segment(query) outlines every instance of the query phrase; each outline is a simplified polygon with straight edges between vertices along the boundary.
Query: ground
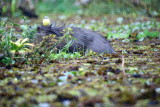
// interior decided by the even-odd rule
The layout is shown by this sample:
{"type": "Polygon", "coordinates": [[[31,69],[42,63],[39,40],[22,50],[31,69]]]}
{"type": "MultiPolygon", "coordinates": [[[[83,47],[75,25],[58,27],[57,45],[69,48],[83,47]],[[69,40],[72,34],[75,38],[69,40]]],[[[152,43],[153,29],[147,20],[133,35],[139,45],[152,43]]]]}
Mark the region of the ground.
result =
{"type": "MultiPolygon", "coordinates": [[[[122,39],[116,38],[110,39],[111,45],[115,48],[116,54],[105,54],[89,53],[79,58],[63,58],[59,60],[53,59],[47,62],[38,62],[35,64],[20,64],[15,67],[8,68],[2,67],[0,69],[0,106],[24,106],[29,107],[34,106],[47,107],[51,106],[56,107],[102,107],[125,106],[133,106],[138,107],[153,106],[157,107],[160,106],[160,41],[159,37],[147,37],[142,40],[137,40],[134,35],[133,31],[127,39],[122,39]]],[[[109,35],[105,33],[114,29],[117,31],[117,26],[121,26],[121,22],[116,21],[117,17],[115,17],[115,20],[108,16],[105,17],[87,18],[81,21],[80,19],[76,20],[76,17],[83,19],[82,17],[77,16],[75,17],[67,18],[64,20],[72,21],[80,27],[84,26],[98,31],[105,35],[109,35]]],[[[152,20],[148,18],[135,19],[137,18],[124,17],[123,25],[133,23],[138,21],[146,23],[146,22],[152,20]]]]}

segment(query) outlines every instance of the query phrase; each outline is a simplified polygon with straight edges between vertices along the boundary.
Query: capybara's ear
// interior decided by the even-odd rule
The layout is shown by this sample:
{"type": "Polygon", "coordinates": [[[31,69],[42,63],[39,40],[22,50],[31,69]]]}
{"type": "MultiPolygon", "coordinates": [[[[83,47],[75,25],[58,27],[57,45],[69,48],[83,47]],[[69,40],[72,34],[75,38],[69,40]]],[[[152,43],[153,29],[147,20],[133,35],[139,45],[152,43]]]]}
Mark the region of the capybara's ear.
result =
{"type": "Polygon", "coordinates": [[[40,31],[40,26],[38,26],[37,29],[37,31],[40,31]]]}

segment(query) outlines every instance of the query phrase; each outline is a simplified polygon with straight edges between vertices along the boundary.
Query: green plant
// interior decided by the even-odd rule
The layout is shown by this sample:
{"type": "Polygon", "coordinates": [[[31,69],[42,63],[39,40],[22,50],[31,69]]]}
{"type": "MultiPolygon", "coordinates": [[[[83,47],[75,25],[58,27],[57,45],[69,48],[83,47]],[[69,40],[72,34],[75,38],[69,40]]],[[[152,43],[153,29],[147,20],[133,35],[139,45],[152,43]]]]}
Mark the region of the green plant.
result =
{"type": "Polygon", "coordinates": [[[155,21],[149,21],[145,22],[135,22],[127,25],[123,25],[115,26],[117,27],[112,29],[110,28],[106,36],[108,39],[115,38],[127,38],[131,36],[133,37],[137,37],[135,38],[138,39],[149,37],[151,38],[155,37],[159,37],[160,33],[157,31],[160,27],[160,25],[159,27],[160,23],[158,22],[155,23],[155,21]]]}
{"type": "Polygon", "coordinates": [[[12,38],[14,29],[13,30],[13,25],[15,25],[6,21],[8,20],[4,21],[1,21],[0,26],[0,53],[4,55],[3,56],[2,59],[3,57],[2,62],[3,63],[7,65],[16,63],[15,62],[12,58],[11,49],[11,43],[10,42],[12,38]],[[10,28],[8,31],[7,26],[10,26],[10,28]]]}
{"type": "Polygon", "coordinates": [[[9,57],[6,57],[2,59],[2,63],[4,63],[6,65],[15,64],[15,60],[13,60],[13,59],[9,57]]]}
{"type": "Polygon", "coordinates": [[[13,34],[12,32],[14,31],[13,26],[13,24],[12,23],[8,23],[5,21],[1,21],[0,26],[0,34],[1,32],[0,37],[0,42],[1,40],[0,45],[1,53],[2,53],[6,56],[11,56],[10,51],[10,44],[11,38],[13,34]],[[9,30],[5,28],[7,27],[5,26],[11,26],[11,28],[9,30]]]}
{"type": "Polygon", "coordinates": [[[10,41],[11,48],[9,49],[11,49],[10,52],[15,55],[16,54],[25,54],[31,52],[31,51],[28,47],[27,49],[28,46],[33,47],[35,46],[31,43],[25,43],[30,40],[27,38],[24,39],[20,39],[14,42],[12,41],[10,41]]]}
{"type": "Polygon", "coordinates": [[[16,10],[16,6],[17,0],[12,0],[11,3],[11,9],[12,17],[14,15],[16,10]]]}
{"type": "MultiPolygon", "coordinates": [[[[18,26],[19,28],[19,25],[17,24],[12,23],[5,21],[1,21],[0,26],[0,54],[4,55],[2,57],[2,62],[7,65],[15,63],[15,61],[19,61],[16,59],[20,59],[23,58],[24,60],[24,55],[27,53],[31,52],[31,49],[28,47],[33,47],[34,45],[30,43],[26,43],[29,41],[29,38],[22,39],[24,38],[20,35],[21,36],[16,36],[18,35],[14,33],[14,26],[18,26]]],[[[29,33],[28,34],[29,30],[26,34],[26,32],[22,32],[23,34],[28,35],[29,33]]],[[[26,55],[25,57],[27,57],[26,55]]]]}
{"type": "Polygon", "coordinates": [[[3,5],[1,13],[2,15],[7,12],[8,8],[6,5],[6,7],[4,6],[3,5]]]}
{"type": "Polygon", "coordinates": [[[31,39],[32,40],[36,35],[37,30],[36,32],[37,25],[30,26],[26,25],[20,25],[20,27],[23,31],[22,32],[22,37],[31,39]]]}
{"type": "Polygon", "coordinates": [[[148,37],[152,38],[156,37],[160,37],[160,32],[156,31],[151,31],[145,30],[145,31],[140,33],[137,35],[137,39],[145,38],[148,37]]]}
{"type": "MultiPolygon", "coordinates": [[[[41,42],[37,42],[35,39],[35,46],[32,52],[33,53],[28,56],[28,61],[29,59],[30,63],[39,63],[45,61],[43,60],[47,61],[51,60],[49,59],[49,55],[52,53],[56,53],[57,51],[56,46],[59,42],[55,39],[55,35],[48,35],[43,37],[41,42]]],[[[39,37],[36,37],[36,39],[39,39],[39,37]]]]}
{"type": "Polygon", "coordinates": [[[1,14],[5,16],[5,15],[9,16],[8,15],[13,17],[17,15],[16,13],[18,13],[17,9],[18,11],[17,6],[17,4],[18,0],[1,0],[0,3],[1,14]]]}
{"type": "Polygon", "coordinates": [[[25,24],[21,25],[20,26],[21,30],[22,28],[22,34],[21,34],[23,38],[30,38],[28,39],[32,42],[34,41],[32,41],[35,36],[36,36],[37,30],[37,25],[35,24],[31,26],[27,24],[28,19],[26,17],[22,17],[22,21],[23,20],[25,24]]]}
{"type": "Polygon", "coordinates": [[[68,52],[69,48],[72,44],[75,39],[75,38],[70,35],[72,33],[73,33],[71,28],[67,28],[63,30],[64,36],[60,37],[58,41],[57,39],[56,42],[53,42],[55,47],[53,47],[49,52],[49,56],[48,54],[50,60],[51,59],[57,59],[61,60],[62,59],[66,59],[79,58],[81,56],[79,52],[69,53],[68,52]],[[63,42],[67,43],[66,44],[62,49],[58,50],[58,54],[56,50],[55,52],[54,50],[57,44],[58,45],[62,43],[63,42]]]}
{"type": "Polygon", "coordinates": [[[70,35],[72,32],[73,34],[72,29],[73,28],[68,27],[70,28],[67,28],[63,30],[64,36],[61,37],[59,43],[63,42],[64,40],[66,43],[66,45],[59,51],[62,52],[67,52],[68,49],[69,51],[69,47],[73,44],[73,40],[77,39],[70,35]]]}
{"type": "Polygon", "coordinates": [[[61,52],[57,53],[53,53],[48,57],[51,59],[55,59],[62,60],[63,58],[63,60],[67,59],[80,58],[81,56],[79,52],[69,53],[64,52],[61,52]]]}

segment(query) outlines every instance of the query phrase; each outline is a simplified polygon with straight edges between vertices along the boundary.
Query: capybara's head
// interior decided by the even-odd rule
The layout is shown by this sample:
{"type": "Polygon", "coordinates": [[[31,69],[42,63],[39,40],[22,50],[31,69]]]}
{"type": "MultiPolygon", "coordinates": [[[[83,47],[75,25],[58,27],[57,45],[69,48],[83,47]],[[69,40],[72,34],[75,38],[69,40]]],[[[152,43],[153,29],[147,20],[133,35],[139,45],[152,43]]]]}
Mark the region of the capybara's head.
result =
{"type": "Polygon", "coordinates": [[[40,36],[45,36],[51,34],[53,34],[57,36],[58,37],[63,36],[63,32],[62,34],[64,27],[57,27],[50,25],[52,26],[38,26],[37,29],[37,35],[40,36]]]}

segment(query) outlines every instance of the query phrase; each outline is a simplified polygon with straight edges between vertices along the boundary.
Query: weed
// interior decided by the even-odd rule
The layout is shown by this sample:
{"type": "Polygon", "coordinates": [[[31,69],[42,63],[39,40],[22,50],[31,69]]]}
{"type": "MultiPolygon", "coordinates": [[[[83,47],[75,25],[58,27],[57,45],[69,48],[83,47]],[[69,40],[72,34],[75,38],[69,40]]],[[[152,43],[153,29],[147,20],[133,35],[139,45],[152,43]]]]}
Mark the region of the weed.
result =
{"type": "MultiPolygon", "coordinates": [[[[21,36],[15,36],[18,35],[14,33],[14,26],[18,26],[19,28],[19,25],[17,24],[12,23],[5,21],[1,21],[0,26],[0,53],[3,55],[2,58],[1,57],[3,63],[7,65],[12,64],[14,64],[17,59],[22,58],[24,59],[25,54],[31,52],[31,49],[30,51],[29,47],[33,47],[33,44],[29,43],[25,43],[30,40],[28,38],[24,38],[23,40],[23,36],[19,35],[21,36]]],[[[31,31],[28,30],[27,32],[22,32],[22,34],[26,35],[24,36],[28,36],[28,33],[29,35],[31,31]]]]}
{"type": "Polygon", "coordinates": [[[21,34],[23,38],[29,38],[30,41],[33,42],[33,40],[36,35],[37,31],[36,32],[37,28],[37,25],[35,24],[31,26],[27,24],[27,20],[29,20],[25,17],[22,17],[22,19],[24,22],[24,24],[22,25],[20,25],[20,27],[22,30],[22,34],[21,34]]]}
{"type": "Polygon", "coordinates": [[[27,38],[23,39],[19,39],[15,42],[11,41],[10,40],[11,50],[10,52],[15,55],[16,54],[25,54],[29,52],[30,52],[32,51],[28,48],[26,47],[28,46],[33,47],[35,46],[31,43],[25,43],[30,40],[27,38]]]}

